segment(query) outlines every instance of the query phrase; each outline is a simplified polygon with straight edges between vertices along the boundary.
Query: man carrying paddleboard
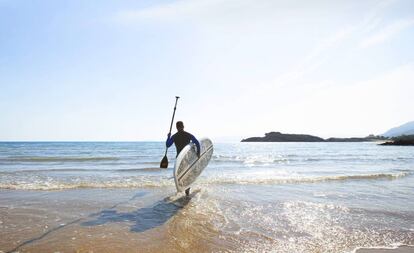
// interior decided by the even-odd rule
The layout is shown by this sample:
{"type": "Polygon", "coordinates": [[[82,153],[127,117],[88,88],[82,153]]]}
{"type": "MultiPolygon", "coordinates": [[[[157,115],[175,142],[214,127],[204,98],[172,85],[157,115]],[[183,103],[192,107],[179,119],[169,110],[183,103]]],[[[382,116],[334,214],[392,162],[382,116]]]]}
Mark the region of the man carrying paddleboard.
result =
{"type": "MultiPolygon", "coordinates": [[[[176,157],[177,157],[183,148],[191,142],[195,144],[197,148],[197,154],[199,158],[200,156],[200,144],[198,140],[191,134],[185,131],[184,130],[184,125],[182,121],[177,121],[179,122],[176,122],[177,133],[171,136],[171,133],[168,134],[168,137],[166,143],[167,148],[171,146],[174,142],[176,149],[177,153],[176,157]]],[[[190,191],[190,188],[189,188],[185,190],[186,195],[189,195],[190,191]]]]}

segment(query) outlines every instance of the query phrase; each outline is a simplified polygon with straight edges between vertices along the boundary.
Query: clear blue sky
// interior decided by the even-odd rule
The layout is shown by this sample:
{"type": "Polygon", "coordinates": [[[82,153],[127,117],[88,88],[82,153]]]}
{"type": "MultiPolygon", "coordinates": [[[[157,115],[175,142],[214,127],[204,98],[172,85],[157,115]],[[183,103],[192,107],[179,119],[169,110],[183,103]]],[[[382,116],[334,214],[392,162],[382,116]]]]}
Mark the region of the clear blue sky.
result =
{"type": "Polygon", "coordinates": [[[0,0],[0,140],[164,140],[168,129],[175,95],[181,95],[176,118],[185,122],[187,130],[198,136],[209,136],[218,140],[235,139],[254,135],[259,136],[269,131],[316,134],[323,137],[338,136],[364,136],[371,133],[380,134],[392,127],[414,119],[414,1],[306,1],[240,0],[118,1],[0,0]]]}

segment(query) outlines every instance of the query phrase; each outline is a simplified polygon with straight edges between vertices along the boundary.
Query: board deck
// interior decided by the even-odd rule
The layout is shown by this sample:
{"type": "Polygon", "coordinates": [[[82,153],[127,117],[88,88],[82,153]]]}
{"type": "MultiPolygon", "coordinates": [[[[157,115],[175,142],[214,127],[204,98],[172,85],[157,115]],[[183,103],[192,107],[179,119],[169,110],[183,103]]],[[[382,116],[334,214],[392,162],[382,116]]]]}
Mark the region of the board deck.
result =
{"type": "Polygon", "coordinates": [[[197,157],[196,146],[191,143],[186,146],[180,153],[177,158],[174,169],[174,178],[176,186],[178,192],[181,192],[187,189],[197,178],[207,166],[212,156],[213,152],[213,145],[210,139],[205,138],[200,140],[200,158],[197,157]]]}

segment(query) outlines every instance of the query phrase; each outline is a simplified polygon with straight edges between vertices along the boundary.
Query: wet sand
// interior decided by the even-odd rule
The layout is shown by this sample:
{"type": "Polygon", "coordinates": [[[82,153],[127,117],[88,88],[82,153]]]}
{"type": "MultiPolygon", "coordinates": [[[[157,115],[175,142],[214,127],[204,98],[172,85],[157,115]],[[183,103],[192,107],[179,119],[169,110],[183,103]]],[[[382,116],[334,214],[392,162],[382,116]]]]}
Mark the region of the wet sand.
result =
{"type": "Polygon", "coordinates": [[[192,199],[196,197],[197,193],[193,193],[190,199],[184,196],[169,198],[164,197],[173,195],[161,191],[147,190],[75,190],[60,192],[44,192],[2,191],[0,195],[0,232],[0,252],[147,252],[214,252],[226,249],[233,249],[231,245],[223,245],[220,241],[220,233],[212,227],[206,217],[198,216],[196,220],[190,214],[193,208],[192,199]]]}
{"type": "MultiPolygon", "coordinates": [[[[189,198],[181,195],[175,196],[174,187],[134,189],[82,189],[59,191],[34,191],[0,190],[0,253],[11,252],[104,252],[108,253],[117,252],[350,252],[359,245],[347,244],[348,239],[325,245],[323,240],[312,243],[300,240],[309,238],[310,234],[305,234],[291,229],[292,222],[298,222],[302,228],[303,214],[292,216],[290,221],[284,225],[284,220],[277,221],[283,225],[274,231],[263,225],[274,222],[270,216],[263,215],[257,219],[264,220],[263,224],[256,221],[255,206],[241,202],[241,197],[234,195],[228,189],[205,189],[195,190],[189,198]],[[238,217],[231,217],[238,214],[246,220],[237,224],[238,217]],[[234,209],[234,213],[222,213],[228,209],[234,209]],[[226,198],[219,198],[226,194],[226,198]],[[244,224],[244,229],[239,225],[244,224]]],[[[411,252],[412,248],[402,248],[392,251],[382,251],[378,249],[359,249],[357,253],[382,252],[411,252]]],[[[272,207],[263,213],[271,212],[281,216],[288,215],[272,207]]]]}

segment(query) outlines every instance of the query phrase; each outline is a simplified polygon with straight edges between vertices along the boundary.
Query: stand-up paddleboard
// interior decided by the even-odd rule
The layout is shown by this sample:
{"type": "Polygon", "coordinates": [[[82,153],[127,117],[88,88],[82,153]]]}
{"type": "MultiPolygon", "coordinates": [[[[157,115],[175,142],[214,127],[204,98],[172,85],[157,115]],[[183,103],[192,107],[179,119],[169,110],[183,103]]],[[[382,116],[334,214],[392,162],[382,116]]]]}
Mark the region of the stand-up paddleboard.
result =
{"type": "Polygon", "coordinates": [[[174,178],[176,186],[178,192],[181,192],[187,189],[197,178],[205,168],[208,164],[212,156],[213,152],[213,145],[210,139],[201,139],[200,144],[200,159],[197,156],[196,146],[192,143],[189,144],[181,151],[176,160],[174,171],[174,178]]]}

